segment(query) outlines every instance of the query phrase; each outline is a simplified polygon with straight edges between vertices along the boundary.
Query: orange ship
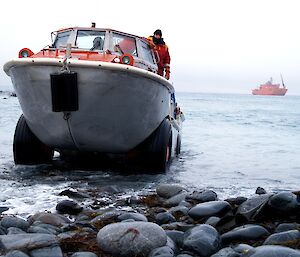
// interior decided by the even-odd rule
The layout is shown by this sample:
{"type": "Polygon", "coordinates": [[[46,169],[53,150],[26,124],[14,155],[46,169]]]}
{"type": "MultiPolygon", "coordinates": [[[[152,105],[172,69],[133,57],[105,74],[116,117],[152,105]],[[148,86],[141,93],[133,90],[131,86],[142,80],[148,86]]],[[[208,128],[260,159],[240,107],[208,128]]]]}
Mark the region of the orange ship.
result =
{"type": "Polygon", "coordinates": [[[282,83],[282,87],[280,87],[280,84],[273,84],[273,82],[272,78],[264,84],[261,84],[259,88],[257,89],[253,89],[252,92],[253,95],[269,95],[284,96],[286,93],[288,89],[285,86],[281,75],[282,83]]]}

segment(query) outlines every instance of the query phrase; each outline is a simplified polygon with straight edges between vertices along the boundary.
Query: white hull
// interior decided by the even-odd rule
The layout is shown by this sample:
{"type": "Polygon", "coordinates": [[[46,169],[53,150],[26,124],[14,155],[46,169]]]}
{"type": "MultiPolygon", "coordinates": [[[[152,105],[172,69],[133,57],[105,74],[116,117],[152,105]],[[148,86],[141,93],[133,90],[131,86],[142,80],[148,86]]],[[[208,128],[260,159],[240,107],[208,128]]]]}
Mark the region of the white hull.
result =
{"type": "Polygon", "coordinates": [[[64,119],[64,112],[52,112],[50,74],[59,72],[62,66],[61,60],[44,58],[34,59],[25,58],[5,63],[4,70],[11,78],[25,118],[32,132],[45,144],[59,150],[92,151],[110,153],[125,153],[137,146],[142,142],[157,128],[164,118],[171,114],[170,99],[170,94],[174,92],[172,85],[165,79],[153,73],[137,68],[120,64],[74,60],[69,61],[70,70],[78,73],[78,96],[79,111],[71,112],[69,119],[64,119]]]}

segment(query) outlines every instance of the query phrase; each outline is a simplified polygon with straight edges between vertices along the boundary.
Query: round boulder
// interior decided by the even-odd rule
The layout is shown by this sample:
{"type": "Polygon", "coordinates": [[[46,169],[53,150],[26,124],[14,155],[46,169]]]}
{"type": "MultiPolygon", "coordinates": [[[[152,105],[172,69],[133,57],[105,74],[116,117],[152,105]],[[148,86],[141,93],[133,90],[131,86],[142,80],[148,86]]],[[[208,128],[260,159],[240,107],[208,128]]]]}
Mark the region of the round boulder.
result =
{"type": "Polygon", "coordinates": [[[182,186],[174,184],[160,184],[156,189],[157,194],[162,197],[165,198],[170,198],[180,193],[185,190],[182,186]]]}
{"type": "Polygon", "coordinates": [[[257,257],[300,257],[300,252],[299,250],[295,250],[287,247],[279,246],[274,246],[267,245],[263,246],[260,246],[249,251],[245,256],[257,257]]]}
{"type": "Polygon", "coordinates": [[[297,200],[297,196],[294,194],[290,192],[281,192],[274,195],[269,199],[269,204],[272,209],[281,213],[283,212],[289,214],[287,213],[293,212],[296,208],[300,206],[299,202],[297,200]]]}
{"type": "Polygon", "coordinates": [[[61,201],[57,204],[56,209],[60,214],[65,214],[76,215],[80,213],[83,209],[83,207],[79,206],[76,202],[69,200],[64,200],[62,201],[61,201]]]}
{"type": "Polygon", "coordinates": [[[153,249],[161,247],[166,245],[167,240],[167,236],[164,230],[155,223],[145,222],[132,222],[118,223],[110,224],[102,228],[98,233],[97,238],[97,242],[100,248],[107,253],[116,256],[147,256],[153,249]]]}
{"type": "Polygon", "coordinates": [[[234,242],[243,242],[254,241],[265,238],[266,237],[270,234],[265,228],[259,225],[245,225],[236,228],[228,232],[223,234],[221,237],[222,243],[223,245],[227,245],[234,242]]]}
{"type": "Polygon", "coordinates": [[[297,230],[289,230],[291,231],[287,231],[273,234],[268,237],[263,244],[266,245],[279,245],[292,247],[297,247],[300,243],[300,232],[297,230]]]}
{"type": "Polygon", "coordinates": [[[228,212],[232,210],[232,209],[229,203],[225,201],[210,201],[212,202],[207,202],[198,204],[189,210],[188,215],[194,219],[198,219],[205,218],[213,216],[221,217],[223,216],[228,212]]]}
{"type": "Polygon", "coordinates": [[[203,224],[198,226],[197,226],[189,230],[184,234],[183,249],[189,251],[190,251],[201,256],[202,257],[206,257],[210,256],[215,253],[220,249],[220,237],[216,229],[209,225],[203,224]]]}

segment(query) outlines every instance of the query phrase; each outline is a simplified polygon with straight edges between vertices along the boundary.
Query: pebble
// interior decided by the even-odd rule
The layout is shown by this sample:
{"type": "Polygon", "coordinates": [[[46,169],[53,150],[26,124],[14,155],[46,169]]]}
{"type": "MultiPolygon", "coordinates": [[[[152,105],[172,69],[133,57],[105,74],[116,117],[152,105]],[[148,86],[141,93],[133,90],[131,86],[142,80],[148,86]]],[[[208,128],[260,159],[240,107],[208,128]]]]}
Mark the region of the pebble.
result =
{"type": "Polygon", "coordinates": [[[98,257],[95,253],[89,252],[77,252],[73,254],[72,253],[71,257],[98,257]]]}
{"type": "Polygon", "coordinates": [[[193,201],[197,203],[209,202],[210,201],[216,201],[218,199],[217,195],[214,191],[210,190],[203,190],[201,191],[195,191],[192,193],[187,195],[186,198],[187,201],[193,201]]]}
{"type": "Polygon", "coordinates": [[[207,202],[198,204],[189,210],[188,215],[194,219],[199,219],[208,217],[212,216],[216,216],[220,217],[224,215],[232,209],[229,203],[225,201],[210,201],[212,202],[207,202]]]}
{"type": "Polygon", "coordinates": [[[63,257],[63,254],[60,247],[58,246],[49,246],[51,247],[47,247],[31,250],[30,253],[30,257],[63,257]]]}
{"type": "Polygon", "coordinates": [[[255,221],[262,211],[263,209],[267,204],[271,195],[269,194],[262,194],[264,195],[260,195],[252,197],[248,199],[239,206],[236,213],[237,219],[241,221],[255,221]]]}
{"type": "Polygon", "coordinates": [[[29,218],[28,220],[30,224],[32,224],[36,221],[39,221],[43,223],[52,225],[58,227],[60,227],[66,224],[71,223],[71,221],[67,218],[59,214],[47,213],[37,213],[29,218]]]}
{"type": "Polygon", "coordinates": [[[250,251],[242,257],[249,257],[247,256],[256,257],[300,257],[300,252],[299,250],[295,250],[287,247],[279,246],[269,246],[265,245],[267,246],[261,246],[257,247],[252,250],[248,250],[250,251]]]}
{"type": "Polygon", "coordinates": [[[291,230],[289,231],[288,231],[277,233],[271,235],[265,240],[263,244],[266,245],[279,245],[292,247],[296,247],[300,245],[300,232],[297,230],[291,230]]]}
{"type": "Polygon", "coordinates": [[[0,242],[1,248],[7,250],[7,251],[12,250],[31,250],[33,249],[45,247],[57,244],[57,240],[55,236],[54,235],[44,234],[14,234],[10,235],[1,235],[0,238],[0,242]]]}
{"type": "Polygon", "coordinates": [[[259,225],[254,225],[250,224],[248,225],[244,225],[236,228],[228,232],[221,235],[222,244],[227,245],[231,243],[238,242],[243,242],[254,241],[262,239],[267,237],[270,233],[263,227],[259,225]]]}
{"type": "Polygon", "coordinates": [[[148,220],[145,216],[145,215],[138,213],[125,213],[120,215],[116,218],[120,221],[126,220],[130,219],[136,221],[142,221],[147,222],[148,220]]]}
{"type": "Polygon", "coordinates": [[[182,192],[183,191],[185,191],[184,187],[180,186],[181,185],[171,184],[160,184],[156,189],[157,194],[161,197],[166,198],[170,198],[182,192]]]}
{"type": "Polygon", "coordinates": [[[1,220],[0,225],[5,228],[14,227],[18,228],[22,230],[27,231],[30,225],[29,224],[26,220],[17,217],[7,216],[1,220]]]}
{"type": "Polygon", "coordinates": [[[175,217],[170,213],[168,212],[164,212],[162,213],[158,213],[155,218],[157,224],[160,225],[168,223],[174,222],[176,221],[175,217]]]}
{"type": "Polygon", "coordinates": [[[134,256],[141,255],[146,256],[154,249],[163,246],[167,243],[167,236],[165,232],[161,227],[154,223],[148,222],[129,222],[125,223],[116,223],[108,225],[102,228],[98,233],[97,238],[97,242],[100,248],[104,250],[106,253],[118,256],[134,256]]]}
{"type": "Polygon", "coordinates": [[[280,192],[270,197],[269,202],[269,206],[274,210],[281,213],[284,212],[284,214],[287,214],[296,210],[296,208],[300,206],[300,204],[297,200],[297,196],[294,194],[290,192],[280,192]]]}
{"type": "Polygon", "coordinates": [[[63,214],[77,215],[78,214],[83,210],[83,207],[79,206],[76,202],[69,200],[62,200],[64,201],[60,201],[56,206],[56,211],[57,209],[58,213],[63,214]]]}
{"type": "Polygon", "coordinates": [[[184,200],[185,200],[187,193],[185,192],[183,193],[181,193],[174,196],[170,198],[165,201],[164,202],[164,206],[169,207],[173,207],[178,205],[184,200]]]}
{"type": "Polygon", "coordinates": [[[201,256],[202,257],[208,257],[215,253],[219,250],[221,246],[221,242],[220,237],[216,229],[209,225],[203,224],[195,227],[189,230],[184,234],[183,249],[186,250],[190,251],[201,256]]]}
{"type": "Polygon", "coordinates": [[[14,250],[9,252],[4,256],[7,257],[29,257],[28,255],[21,251],[17,250],[14,250]]]}

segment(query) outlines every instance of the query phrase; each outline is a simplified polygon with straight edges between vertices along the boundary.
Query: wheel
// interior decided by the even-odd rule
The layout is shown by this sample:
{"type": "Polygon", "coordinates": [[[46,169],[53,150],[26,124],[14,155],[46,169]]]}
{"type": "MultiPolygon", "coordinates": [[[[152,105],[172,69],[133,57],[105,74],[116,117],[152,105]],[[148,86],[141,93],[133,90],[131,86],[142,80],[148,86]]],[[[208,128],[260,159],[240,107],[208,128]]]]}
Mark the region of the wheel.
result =
{"type": "Polygon", "coordinates": [[[14,139],[13,145],[14,159],[15,164],[34,164],[51,163],[54,153],[53,149],[42,143],[31,131],[27,124],[23,114],[20,117],[15,130],[14,139]]]}
{"type": "Polygon", "coordinates": [[[175,153],[177,154],[175,155],[179,155],[181,151],[181,137],[182,136],[178,135],[177,140],[175,153]]]}
{"type": "Polygon", "coordinates": [[[172,131],[170,122],[166,119],[163,120],[163,121],[150,137],[149,140],[148,147],[146,152],[147,158],[147,164],[150,169],[157,171],[165,171],[166,168],[171,158],[172,140],[172,131]]]}

